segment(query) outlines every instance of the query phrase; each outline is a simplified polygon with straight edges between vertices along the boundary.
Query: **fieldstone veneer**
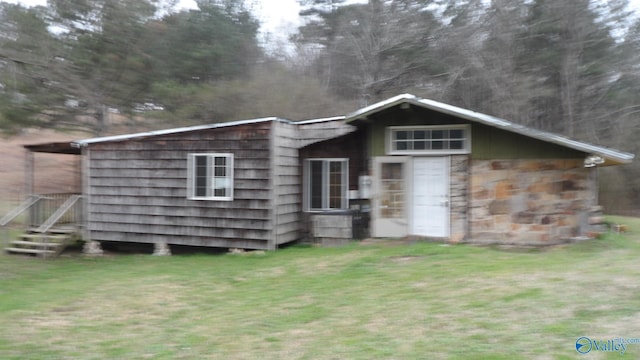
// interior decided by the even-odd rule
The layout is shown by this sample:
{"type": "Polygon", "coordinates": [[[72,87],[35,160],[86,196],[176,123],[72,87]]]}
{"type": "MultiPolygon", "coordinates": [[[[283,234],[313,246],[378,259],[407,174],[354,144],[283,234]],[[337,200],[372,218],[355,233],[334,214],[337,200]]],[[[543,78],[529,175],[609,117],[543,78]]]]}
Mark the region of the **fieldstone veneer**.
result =
{"type": "Polygon", "coordinates": [[[584,169],[582,159],[561,160],[473,160],[471,164],[470,229],[470,238],[472,242],[527,245],[537,245],[559,243],[581,235],[586,224],[589,210],[595,203],[596,186],[595,179],[590,169],[584,169]]]}
{"type": "Polygon", "coordinates": [[[450,243],[457,243],[464,240],[468,240],[467,227],[469,209],[468,204],[469,169],[468,171],[469,161],[467,155],[453,155],[451,158],[451,165],[450,172],[451,176],[450,183],[450,243]]]}

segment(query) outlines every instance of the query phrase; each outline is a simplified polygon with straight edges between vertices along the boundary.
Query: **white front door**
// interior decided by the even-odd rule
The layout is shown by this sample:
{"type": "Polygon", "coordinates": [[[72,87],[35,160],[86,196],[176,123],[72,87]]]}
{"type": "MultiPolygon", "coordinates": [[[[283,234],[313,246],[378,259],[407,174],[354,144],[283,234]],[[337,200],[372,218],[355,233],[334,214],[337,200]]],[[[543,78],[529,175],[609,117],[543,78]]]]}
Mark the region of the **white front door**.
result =
{"type": "Polygon", "coordinates": [[[372,200],[372,207],[373,215],[371,228],[373,237],[405,237],[408,233],[408,206],[409,178],[411,161],[411,157],[375,157],[374,162],[373,174],[374,180],[374,186],[372,200]]]}
{"type": "Polygon", "coordinates": [[[413,235],[435,237],[449,237],[449,181],[450,157],[413,157],[412,184],[410,234],[413,235]]]}

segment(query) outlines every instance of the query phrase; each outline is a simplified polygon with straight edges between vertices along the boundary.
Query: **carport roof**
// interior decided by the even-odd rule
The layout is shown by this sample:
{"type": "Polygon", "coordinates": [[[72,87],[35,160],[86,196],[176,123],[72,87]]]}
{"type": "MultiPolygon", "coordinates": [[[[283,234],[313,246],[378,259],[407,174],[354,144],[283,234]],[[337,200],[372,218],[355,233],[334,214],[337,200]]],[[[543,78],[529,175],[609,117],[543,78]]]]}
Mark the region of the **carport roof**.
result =
{"type": "Polygon", "coordinates": [[[34,144],[24,145],[24,148],[32,152],[48,153],[59,154],[65,154],[80,155],[81,151],[78,147],[73,147],[70,142],[53,142],[51,143],[34,144]]]}

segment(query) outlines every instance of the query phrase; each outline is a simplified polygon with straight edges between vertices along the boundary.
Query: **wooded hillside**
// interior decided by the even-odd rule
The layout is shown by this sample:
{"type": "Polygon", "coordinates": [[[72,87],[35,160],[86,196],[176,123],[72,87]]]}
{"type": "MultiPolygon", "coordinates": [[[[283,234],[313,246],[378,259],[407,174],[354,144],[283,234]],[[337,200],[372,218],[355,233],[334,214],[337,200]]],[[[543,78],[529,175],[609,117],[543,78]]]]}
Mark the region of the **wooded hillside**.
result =
{"type": "MultiPolygon", "coordinates": [[[[257,1],[199,0],[197,9],[175,10],[149,0],[49,0],[47,6],[29,8],[0,2],[0,127],[7,135],[30,127],[88,131],[94,134],[112,133],[109,114],[119,114],[133,127],[160,128],[276,115],[294,120],[343,114],[387,97],[406,92],[490,114],[529,126],[640,154],[640,56],[640,20],[624,0],[599,1],[591,0],[375,0],[348,6],[344,0],[300,0],[304,22],[286,49],[258,41],[260,25],[251,8],[257,1]]],[[[640,208],[640,162],[602,171],[602,201],[611,212],[629,213],[640,208]]]]}

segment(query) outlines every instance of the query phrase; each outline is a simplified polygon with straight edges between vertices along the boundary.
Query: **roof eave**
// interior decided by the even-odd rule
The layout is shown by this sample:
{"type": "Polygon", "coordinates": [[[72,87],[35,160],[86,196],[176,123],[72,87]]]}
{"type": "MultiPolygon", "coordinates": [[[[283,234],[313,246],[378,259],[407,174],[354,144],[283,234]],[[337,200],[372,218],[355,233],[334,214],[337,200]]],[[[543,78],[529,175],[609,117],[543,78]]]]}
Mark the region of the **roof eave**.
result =
{"type": "Polygon", "coordinates": [[[569,148],[589,154],[594,154],[602,157],[606,161],[601,166],[606,166],[631,163],[636,155],[585,143],[570,139],[559,135],[530,128],[520,125],[492,116],[466,109],[428,99],[423,99],[410,94],[402,94],[366,107],[346,116],[345,122],[359,125],[368,122],[369,116],[392,107],[406,103],[485,125],[501,129],[529,137],[569,148]]]}
{"type": "Polygon", "coordinates": [[[69,142],[50,142],[52,143],[29,144],[22,146],[26,149],[33,153],[37,152],[42,153],[63,154],[76,155],[81,154],[79,150],[69,142]]]}
{"type": "Polygon", "coordinates": [[[380,102],[371,105],[358,110],[344,117],[346,123],[354,122],[358,122],[358,120],[363,120],[367,119],[369,115],[376,113],[403,103],[414,103],[415,105],[419,105],[417,97],[413,95],[409,94],[401,94],[380,102]]]}
{"type": "Polygon", "coordinates": [[[262,118],[236,121],[194,126],[151,131],[129,134],[110,136],[85,139],[72,142],[71,146],[79,148],[87,146],[94,143],[111,142],[123,141],[135,139],[144,138],[155,136],[175,134],[194,131],[206,130],[241,125],[272,121],[277,121],[290,122],[289,120],[273,117],[262,118]]]}
{"type": "Polygon", "coordinates": [[[341,121],[345,120],[346,116],[336,116],[332,117],[328,117],[324,118],[312,119],[297,121],[291,123],[298,125],[303,125],[321,123],[326,122],[341,121]]]}

